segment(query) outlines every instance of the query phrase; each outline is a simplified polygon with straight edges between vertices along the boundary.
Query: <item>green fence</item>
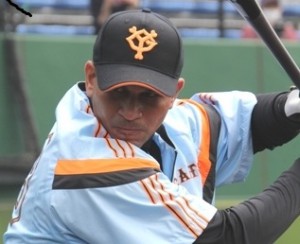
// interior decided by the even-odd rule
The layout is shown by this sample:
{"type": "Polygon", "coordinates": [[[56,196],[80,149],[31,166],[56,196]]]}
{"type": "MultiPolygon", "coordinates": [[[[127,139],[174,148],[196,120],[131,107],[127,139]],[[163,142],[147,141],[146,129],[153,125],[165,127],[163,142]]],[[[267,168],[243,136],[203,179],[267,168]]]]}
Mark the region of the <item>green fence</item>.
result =
{"type": "MultiPolygon", "coordinates": [[[[197,91],[247,90],[255,92],[276,91],[288,89],[292,82],[265,46],[259,41],[221,40],[184,40],[185,52],[185,63],[182,77],[186,78],[186,86],[180,97],[190,96],[197,91]]],[[[54,121],[54,109],[64,92],[77,81],[84,80],[84,64],[86,60],[91,59],[94,36],[86,37],[23,36],[14,36],[20,55],[21,62],[23,66],[23,78],[37,132],[39,145],[42,145],[54,121]]],[[[299,155],[300,137],[290,144],[271,152],[264,152],[256,156],[254,167],[246,183],[225,187],[219,190],[219,195],[233,197],[251,195],[259,191],[274,180],[282,170],[288,167],[299,155]]],[[[18,104],[11,105],[14,92],[10,90],[10,81],[5,77],[3,44],[0,40],[0,156],[8,156],[24,152],[26,143],[22,142],[22,137],[26,128],[22,127],[18,112],[18,104]]],[[[300,62],[300,46],[296,43],[285,43],[288,49],[296,61],[300,62]]],[[[5,37],[1,36],[1,41],[5,37]]]]}

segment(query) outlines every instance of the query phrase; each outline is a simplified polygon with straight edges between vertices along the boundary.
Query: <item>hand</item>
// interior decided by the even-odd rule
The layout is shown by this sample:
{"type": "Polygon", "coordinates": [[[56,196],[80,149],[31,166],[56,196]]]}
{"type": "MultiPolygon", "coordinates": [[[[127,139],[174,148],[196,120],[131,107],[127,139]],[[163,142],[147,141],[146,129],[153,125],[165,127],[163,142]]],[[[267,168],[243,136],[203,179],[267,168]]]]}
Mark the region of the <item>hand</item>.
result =
{"type": "Polygon", "coordinates": [[[296,115],[296,117],[300,117],[300,96],[299,89],[293,86],[291,89],[290,93],[288,94],[286,103],[285,104],[284,110],[287,117],[290,117],[296,115]]]}

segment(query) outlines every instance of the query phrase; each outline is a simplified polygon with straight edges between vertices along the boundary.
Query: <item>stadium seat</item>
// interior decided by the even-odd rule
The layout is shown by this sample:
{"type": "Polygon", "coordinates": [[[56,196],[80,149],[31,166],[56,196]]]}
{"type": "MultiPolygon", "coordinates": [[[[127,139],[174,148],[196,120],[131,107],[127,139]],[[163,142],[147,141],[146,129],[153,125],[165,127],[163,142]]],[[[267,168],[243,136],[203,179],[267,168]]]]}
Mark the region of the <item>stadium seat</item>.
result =
{"type": "MultiPolygon", "coordinates": [[[[175,15],[184,12],[195,15],[192,18],[197,18],[202,15],[211,19],[217,17],[219,10],[219,0],[204,0],[200,1],[192,0],[140,0],[140,7],[149,8],[153,11],[163,14],[174,14],[179,20],[181,15],[175,15]]],[[[77,25],[68,21],[60,23],[51,23],[51,19],[49,15],[43,19],[50,19],[50,22],[28,23],[19,24],[16,28],[16,32],[20,34],[26,34],[24,33],[35,34],[64,35],[90,35],[94,33],[94,26],[86,24],[77,25]]],[[[15,3],[29,11],[33,10],[40,14],[39,9],[48,8],[52,8],[51,14],[56,14],[61,12],[67,16],[69,12],[75,18],[81,14],[88,15],[90,0],[14,0],[15,3]],[[56,12],[55,10],[60,10],[56,12]]],[[[218,28],[206,27],[186,28],[183,26],[180,30],[182,37],[187,38],[220,38],[220,31],[218,28]]],[[[228,0],[224,0],[223,5],[224,14],[239,15],[234,5],[228,0]]],[[[229,29],[224,29],[224,37],[229,38],[240,38],[239,30],[229,29]]]]}
{"type": "MultiPolygon", "coordinates": [[[[191,38],[202,39],[209,38],[207,39],[219,38],[220,36],[220,30],[215,28],[180,28],[179,31],[182,38],[191,38]]],[[[234,39],[238,39],[241,38],[241,30],[237,29],[225,29],[224,32],[224,38],[234,39]]]]}
{"type": "Polygon", "coordinates": [[[210,39],[211,38],[218,38],[220,35],[220,33],[218,29],[200,28],[180,28],[179,31],[182,38],[202,38],[200,39],[206,38],[210,39]]]}
{"type": "Polygon", "coordinates": [[[67,25],[69,26],[61,25],[31,25],[21,24],[16,27],[16,32],[20,34],[29,34],[58,35],[90,35],[94,34],[94,27],[90,26],[73,26],[67,25]]]}
{"type": "Polygon", "coordinates": [[[240,39],[241,37],[241,33],[243,32],[239,29],[225,29],[224,32],[224,38],[235,39],[240,39]]]}
{"type": "Polygon", "coordinates": [[[299,18],[300,16],[300,3],[298,4],[285,5],[283,8],[283,16],[286,17],[290,17],[299,18]]]}
{"type": "MultiPolygon", "coordinates": [[[[148,8],[154,11],[159,12],[166,12],[173,13],[182,12],[186,12],[202,14],[217,14],[219,9],[219,2],[210,0],[206,1],[199,1],[177,0],[144,0],[141,4],[142,7],[148,8]]],[[[237,12],[235,8],[232,3],[226,0],[224,3],[223,8],[225,13],[236,14],[237,12]]]]}
{"type": "Polygon", "coordinates": [[[66,9],[66,8],[78,10],[76,9],[88,9],[89,7],[90,1],[88,0],[15,0],[14,2],[20,6],[22,6],[32,8],[39,8],[48,7],[60,9],[66,9]]]}

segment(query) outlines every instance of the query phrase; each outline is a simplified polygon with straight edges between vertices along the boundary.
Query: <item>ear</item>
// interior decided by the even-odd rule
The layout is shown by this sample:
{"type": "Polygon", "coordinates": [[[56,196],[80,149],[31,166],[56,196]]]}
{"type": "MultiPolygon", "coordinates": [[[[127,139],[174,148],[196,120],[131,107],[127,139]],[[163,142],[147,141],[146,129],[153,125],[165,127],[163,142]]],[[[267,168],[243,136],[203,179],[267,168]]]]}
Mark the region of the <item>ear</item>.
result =
{"type": "Polygon", "coordinates": [[[179,78],[177,85],[176,92],[174,96],[172,97],[170,105],[170,107],[171,109],[175,100],[178,96],[181,91],[184,87],[185,83],[185,80],[183,78],[179,78]]]}
{"type": "Polygon", "coordinates": [[[185,83],[185,81],[182,77],[180,78],[179,79],[177,84],[176,95],[175,93],[175,98],[177,98],[179,94],[184,87],[185,83]]]}
{"type": "Polygon", "coordinates": [[[92,61],[90,60],[88,60],[85,64],[85,68],[84,66],[85,72],[85,80],[86,92],[88,96],[89,97],[90,97],[95,89],[98,88],[97,79],[95,69],[95,67],[92,61]]]}

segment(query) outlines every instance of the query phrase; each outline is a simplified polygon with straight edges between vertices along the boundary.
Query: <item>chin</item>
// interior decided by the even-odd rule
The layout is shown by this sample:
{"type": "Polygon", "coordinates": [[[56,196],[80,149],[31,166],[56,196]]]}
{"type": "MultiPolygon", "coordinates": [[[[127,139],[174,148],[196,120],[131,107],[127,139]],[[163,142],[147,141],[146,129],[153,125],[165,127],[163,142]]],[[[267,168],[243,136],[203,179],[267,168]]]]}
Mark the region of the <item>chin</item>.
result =
{"type": "Polygon", "coordinates": [[[149,139],[145,138],[147,139],[143,138],[146,137],[141,135],[142,134],[136,135],[127,135],[119,133],[119,131],[116,131],[116,133],[111,133],[111,136],[114,138],[125,141],[138,147],[142,147],[144,143],[149,139]],[[119,136],[116,136],[117,135],[119,136]]]}
{"type": "Polygon", "coordinates": [[[140,142],[140,140],[132,138],[127,138],[129,137],[125,138],[127,137],[117,136],[119,137],[113,137],[119,140],[125,141],[138,147],[140,147],[144,144],[140,142]]]}
{"type": "Polygon", "coordinates": [[[143,147],[141,146],[145,143],[138,142],[140,141],[132,140],[124,140],[138,147],[143,147]]]}

